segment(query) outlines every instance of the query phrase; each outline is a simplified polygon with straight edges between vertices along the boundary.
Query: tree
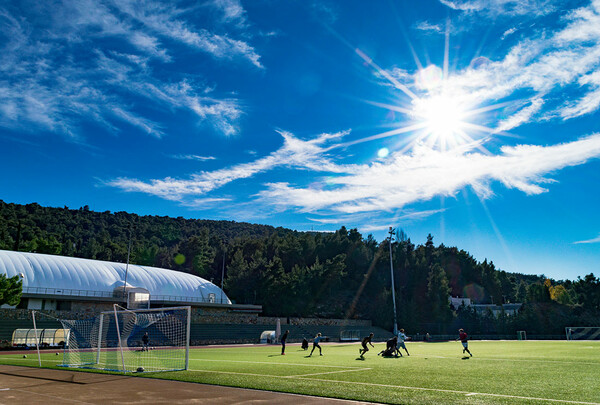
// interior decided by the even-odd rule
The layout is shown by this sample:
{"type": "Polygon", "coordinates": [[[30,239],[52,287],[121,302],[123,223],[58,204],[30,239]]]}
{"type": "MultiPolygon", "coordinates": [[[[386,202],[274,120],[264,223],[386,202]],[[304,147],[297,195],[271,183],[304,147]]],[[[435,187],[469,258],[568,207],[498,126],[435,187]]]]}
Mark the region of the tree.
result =
{"type": "Polygon", "coordinates": [[[448,296],[449,298],[451,290],[444,270],[440,265],[436,263],[432,267],[429,273],[427,295],[434,321],[446,321],[450,319],[451,315],[451,311],[448,296]]]}
{"type": "Polygon", "coordinates": [[[22,291],[22,281],[18,275],[10,278],[3,274],[0,274],[0,306],[5,304],[9,305],[14,306],[18,305],[21,299],[22,291]]]}

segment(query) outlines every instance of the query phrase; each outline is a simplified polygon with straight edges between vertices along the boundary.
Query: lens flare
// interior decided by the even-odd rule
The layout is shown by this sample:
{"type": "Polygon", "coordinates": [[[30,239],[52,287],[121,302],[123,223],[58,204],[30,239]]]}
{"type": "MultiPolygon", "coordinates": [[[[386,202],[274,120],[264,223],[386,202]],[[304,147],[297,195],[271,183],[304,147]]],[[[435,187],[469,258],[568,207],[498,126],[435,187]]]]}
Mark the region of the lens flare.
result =
{"type": "Polygon", "coordinates": [[[384,158],[388,156],[389,154],[389,149],[384,147],[384,148],[379,149],[377,154],[379,158],[384,158]]]}

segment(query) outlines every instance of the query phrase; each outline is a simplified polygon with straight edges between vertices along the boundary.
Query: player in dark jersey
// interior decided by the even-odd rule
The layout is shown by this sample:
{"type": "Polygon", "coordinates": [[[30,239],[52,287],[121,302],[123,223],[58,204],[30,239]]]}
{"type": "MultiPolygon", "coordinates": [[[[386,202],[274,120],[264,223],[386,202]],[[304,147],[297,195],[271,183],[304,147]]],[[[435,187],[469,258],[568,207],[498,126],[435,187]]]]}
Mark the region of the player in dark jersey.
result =
{"type": "Polygon", "coordinates": [[[459,328],[459,339],[461,340],[463,347],[463,353],[464,355],[465,351],[472,357],[473,356],[471,352],[469,351],[468,346],[468,336],[466,332],[461,328],[460,330],[459,328]]]}
{"type": "Polygon", "coordinates": [[[280,339],[282,347],[282,350],[281,355],[285,355],[285,348],[286,340],[288,336],[289,332],[289,330],[285,330],[287,331],[282,335],[280,339]]]}
{"type": "Polygon", "coordinates": [[[399,354],[401,358],[403,356],[402,355],[399,350],[397,344],[398,344],[398,340],[397,336],[392,337],[394,338],[389,339],[386,343],[386,349],[381,351],[378,355],[382,355],[384,357],[390,357],[395,355],[397,358],[399,354]]]}
{"type": "Polygon", "coordinates": [[[373,347],[374,347],[372,343],[372,339],[374,335],[373,333],[370,333],[370,335],[364,338],[363,339],[361,345],[362,343],[362,349],[359,349],[360,356],[363,357],[366,352],[369,351],[367,344],[370,344],[372,348],[373,347]]]}
{"type": "Polygon", "coordinates": [[[148,332],[144,332],[146,333],[142,336],[143,347],[142,345],[142,351],[148,351],[149,349],[149,337],[148,332]]]}

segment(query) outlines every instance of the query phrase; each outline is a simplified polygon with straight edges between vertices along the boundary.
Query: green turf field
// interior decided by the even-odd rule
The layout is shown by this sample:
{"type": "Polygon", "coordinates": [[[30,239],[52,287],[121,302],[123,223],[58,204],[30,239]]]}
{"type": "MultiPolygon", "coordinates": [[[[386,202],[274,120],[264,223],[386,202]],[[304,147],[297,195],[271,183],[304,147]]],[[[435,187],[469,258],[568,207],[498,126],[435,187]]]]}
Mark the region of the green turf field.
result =
{"type": "MultiPolygon", "coordinates": [[[[600,403],[600,342],[578,341],[471,341],[470,348],[475,357],[463,357],[461,344],[457,342],[437,343],[407,342],[411,357],[383,358],[376,356],[385,343],[378,343],[361,360],[358,354],[359,344],[322,344],[324,356],[319,356],[317,352],[311,357],[298,346],[288,345],[285,356],[280,356],[280,346],[241,346],[230,348],[207,348],[190,350],[190,370],[181,372],[145,373],[144,376],[177,380],[369,401],[404,404],[487,404],[600,403]]],[[[32,351],[25,360],[19,355],[1,355],[1,364],[37,365],[37,356],[32,351]]],[[[58,364],[60,356],[48,352],[43,359],[44,365],[58,364]]]]}

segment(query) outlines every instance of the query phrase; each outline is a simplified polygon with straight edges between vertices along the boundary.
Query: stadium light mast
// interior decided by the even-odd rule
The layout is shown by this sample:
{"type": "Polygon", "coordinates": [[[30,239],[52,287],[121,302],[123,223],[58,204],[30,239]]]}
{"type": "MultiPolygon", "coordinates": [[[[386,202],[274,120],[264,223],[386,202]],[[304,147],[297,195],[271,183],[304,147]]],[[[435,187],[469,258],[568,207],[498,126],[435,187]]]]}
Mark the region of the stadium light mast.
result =
{"type": "Polygon", "coordinates": [[[130,228],[130,236],[128,246],[127,260],[126,265],[124,281],[123,294],[123,298],[125,301],[125,305],[128,309],[129,307],[129,301],[127,293],[127,280],[129,263],[130,259],[130,255],[132,239],[132,231],[133,223],[130,228]]]}
{"type": "Polygon", "coordinates": [[[393,327],[393,331],[394,335],[398,335],[397,321],[396,304],[395,293],[394,272],[393,268],[392,245],[392,239],[395,231],[390,225],[389,230],[389,248],[390,260],[391,282],[391,286],[393,302],[393,312],[394,316],[393,327]]]}

